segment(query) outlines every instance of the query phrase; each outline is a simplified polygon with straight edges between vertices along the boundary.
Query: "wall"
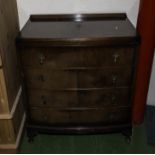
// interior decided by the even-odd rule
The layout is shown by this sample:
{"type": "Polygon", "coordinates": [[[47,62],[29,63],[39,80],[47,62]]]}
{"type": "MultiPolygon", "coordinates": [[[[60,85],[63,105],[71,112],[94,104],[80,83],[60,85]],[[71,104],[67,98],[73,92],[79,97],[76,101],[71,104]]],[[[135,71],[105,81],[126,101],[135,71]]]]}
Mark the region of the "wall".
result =
{"type": "Polygon", "coordinates": [[[125,12],[129,15],[128,16],[134,25],[135,27],[136,25],[137,17],[139,4],[139,0],[17,0],[18,4],[19,11],[20,25],[21,29],[27,20],[30,14],[50,14],[69,13],[101,13],[121,12],[125,12]]]}
{"type": "Polygon", "coordinates": [[[154,55],[154,59],[152,67],[152,72],[151,76],[149,89],[148,94],[147,103],[148,105],[152,105],[155,106],[155,57],[154,55]]]}

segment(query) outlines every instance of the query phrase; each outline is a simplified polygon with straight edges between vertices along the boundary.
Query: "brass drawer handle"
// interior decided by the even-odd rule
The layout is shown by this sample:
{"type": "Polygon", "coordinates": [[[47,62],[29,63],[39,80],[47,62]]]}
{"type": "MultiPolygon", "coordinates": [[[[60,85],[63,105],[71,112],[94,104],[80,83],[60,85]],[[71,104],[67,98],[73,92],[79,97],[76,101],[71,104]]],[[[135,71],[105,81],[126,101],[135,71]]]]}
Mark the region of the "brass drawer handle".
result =
{"type": "Polygon", "coordinates": [[[117,79],[118,78],[117,75],[113,75],[112,77],[112,81],[113,85],[116,85],[117,79]]]}
{"type": "Polygon", "coordinates": [[[40,65],[44,65],[43,64],[45,60],[45,56],[41,53],[39,57],[39,61],[40,65]]]}
{"type": "Polygon", "coordinates": [[[116,96],[112,96],[111,99],[112,104],[117,104],[116,96]]]}
{"type": "Polygon", "coordinates": [[[113,59],[114,63],[117,63],[118,59],[120,56],[120,55],[116,53],[116,54],[113,55],[113,59]]]}
{"type": "Polygon", "coordinates": [[[116,97],[114,96],[112,96],[111,100],[114,101],[116,100],[116,97]]]}

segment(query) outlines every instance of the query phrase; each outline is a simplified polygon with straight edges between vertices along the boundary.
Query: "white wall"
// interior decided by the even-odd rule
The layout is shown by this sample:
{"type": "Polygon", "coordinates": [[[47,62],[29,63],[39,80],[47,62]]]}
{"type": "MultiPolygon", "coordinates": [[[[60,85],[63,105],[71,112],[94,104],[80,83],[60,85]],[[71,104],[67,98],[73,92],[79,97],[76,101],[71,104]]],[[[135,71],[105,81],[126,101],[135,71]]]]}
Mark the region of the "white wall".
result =
{"type": "MultiPolygon", "coordinates": [[[[147,104],[150,105],[155,106],[155,57],[154,55],[154,59],[152,67],[152,72],[151,76],[149,89],[148,93],[147,104]]],[[[154,52],[155,54],[155,49],[154,52]]]]}
{"type": "Polygon", "coordinates": [[[137,17],[139,4],[139,0],[17,0],[18,4],[19,11],[20,25],[21,29],[27,20],[30,14],[50,14],[69,13],[102,13],[125,12],[129,15],[128,16],[134,25],[136,26],[137,17]]]}

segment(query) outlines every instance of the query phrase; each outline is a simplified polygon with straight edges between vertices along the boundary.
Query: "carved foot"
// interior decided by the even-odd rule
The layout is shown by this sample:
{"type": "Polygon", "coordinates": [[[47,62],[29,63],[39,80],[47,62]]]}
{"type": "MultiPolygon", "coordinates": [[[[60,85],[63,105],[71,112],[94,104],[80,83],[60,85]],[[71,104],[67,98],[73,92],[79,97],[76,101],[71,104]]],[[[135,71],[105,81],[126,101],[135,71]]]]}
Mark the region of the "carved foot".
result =
{"type": "Polygon", "coordinates": [[[28,142],[31,143],[34,141],[35,136],[37,136],[37,132],[32,129],[27,129],[27,132],[28,142]]]}

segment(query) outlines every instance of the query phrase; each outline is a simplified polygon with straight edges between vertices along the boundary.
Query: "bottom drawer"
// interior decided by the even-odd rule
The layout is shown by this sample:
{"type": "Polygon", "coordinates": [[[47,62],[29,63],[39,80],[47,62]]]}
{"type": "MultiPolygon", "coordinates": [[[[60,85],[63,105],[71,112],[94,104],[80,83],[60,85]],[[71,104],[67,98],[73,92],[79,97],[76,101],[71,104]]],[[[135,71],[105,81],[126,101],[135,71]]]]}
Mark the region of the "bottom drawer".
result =
{"type": "Polygon", "coordinates": [[[120,122],[121,123],[126,122],[130,122],[131,120],[131,108],[102,108],[98,109],[92,108],[83,108],[65,109],[52,109],[43,108],[45,109],[37,108],[32,108],[31,111],[31,117],[32,121],[40,123],[49,123],[53,124],[66,123],[76,123],[80,124],[85,123],[107,123],[105,124],[113,123],[117,122],[116,123],[120,122]]]}

